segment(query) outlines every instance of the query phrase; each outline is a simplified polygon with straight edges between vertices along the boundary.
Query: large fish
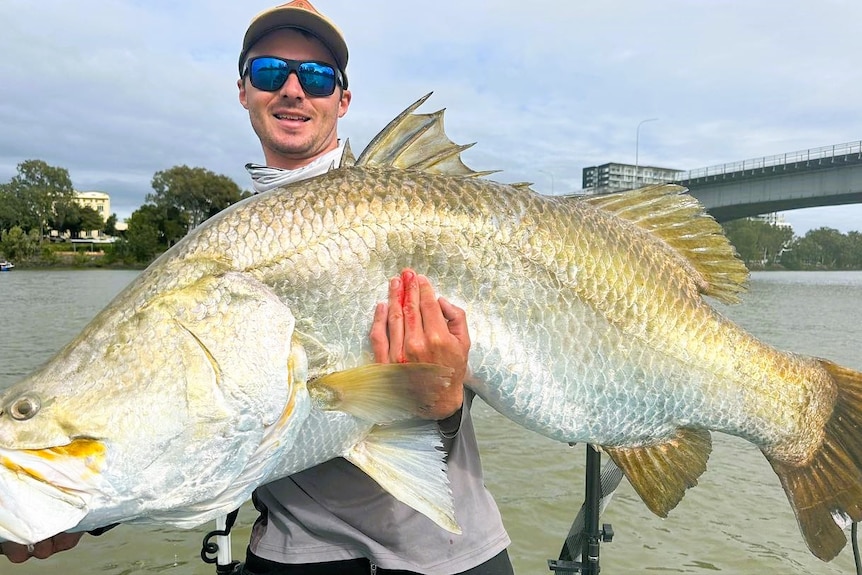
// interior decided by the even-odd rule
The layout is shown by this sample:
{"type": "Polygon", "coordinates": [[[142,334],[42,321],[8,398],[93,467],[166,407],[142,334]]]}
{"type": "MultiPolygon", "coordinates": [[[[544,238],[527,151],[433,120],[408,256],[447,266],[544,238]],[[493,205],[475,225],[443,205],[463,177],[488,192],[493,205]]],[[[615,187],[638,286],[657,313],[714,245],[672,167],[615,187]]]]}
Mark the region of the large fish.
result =
{"type": "MultiPolygon", "coordinates": [[[[28,543],[65,529],[84,529],[118,521],[166,521],[185,526],[199,522],[240,502],[254,486],[330,457],[346,454],[404,500],[454,531],[443,482],[435,475],[426,502],[358,456],[376,435],[397,445],[421,406],[406,393],[392,410],[375,410],[365,391],[345,384],[370,361],[367,336],[374,304],[384,298],[388,278],[407,266],[427,274],[440,292],[466,309],[472,340],[469,386],[495,409],[525,427],[557,440],[602,445],[652,511],[664,517],[706,468],[712,430],[739,436],[759,446],[780,478],[810,550],[823,561],[833,558],[847,542],[842,527],[862,518],[862,374],[824,361],[771,349],[717,313],[703,297],[736,301],[748,275],[718,226],[694,199],[672,184],[587,199],[540,196],[524,185],[505,185],[477,177],[460,160],[460,150],[442,132],[442,113],[415,114],[423,98],[393,121],[355,161],[349,153],[339,170],[246,200],[213,217],[161,257],[103,311],[81,335],[37,373],[3,392],[0,404],[0,536],[28,543]],[[343,396],[364,407],[343,406],[332,398],[343,396]]],[[[412,443],[423,446],[439,470],[432,441],[424,436],[412,443]]],[[[390,385],[408,373],[389,375],[386,396],[399,396],[390,385]]]]}

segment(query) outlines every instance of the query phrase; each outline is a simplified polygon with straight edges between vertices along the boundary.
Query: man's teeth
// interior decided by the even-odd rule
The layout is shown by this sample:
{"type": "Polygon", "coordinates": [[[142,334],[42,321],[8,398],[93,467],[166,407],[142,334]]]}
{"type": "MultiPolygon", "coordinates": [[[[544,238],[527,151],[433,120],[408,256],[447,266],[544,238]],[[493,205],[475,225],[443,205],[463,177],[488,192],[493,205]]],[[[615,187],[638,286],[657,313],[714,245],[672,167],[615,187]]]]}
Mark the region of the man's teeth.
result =
{"type": "Polygon", "coordinates": [[[275,117],[280,120],[292,120],[305,121],[306,119],[305,117],[293,116],[281,114],[276,114],[275,117]]]}

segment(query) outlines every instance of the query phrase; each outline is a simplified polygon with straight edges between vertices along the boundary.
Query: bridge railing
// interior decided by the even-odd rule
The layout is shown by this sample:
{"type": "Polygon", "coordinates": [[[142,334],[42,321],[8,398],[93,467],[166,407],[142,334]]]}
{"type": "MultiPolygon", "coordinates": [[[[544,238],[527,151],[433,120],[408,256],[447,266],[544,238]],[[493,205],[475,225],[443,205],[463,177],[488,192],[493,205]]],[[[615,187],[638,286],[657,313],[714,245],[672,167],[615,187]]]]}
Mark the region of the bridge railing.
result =
{"type": "Polygon", "coordinates": [[[775,155],[728,163],[693,170],[686,172],[681,172],[676,176],[676,181],[687,181],[707,177],[717,176],[779,166],[796,165],[803,162],[818,161],[837,158],[846,158],[855,154],[858,159],[862,159],[862,141],[846,143],[775,155]]]}

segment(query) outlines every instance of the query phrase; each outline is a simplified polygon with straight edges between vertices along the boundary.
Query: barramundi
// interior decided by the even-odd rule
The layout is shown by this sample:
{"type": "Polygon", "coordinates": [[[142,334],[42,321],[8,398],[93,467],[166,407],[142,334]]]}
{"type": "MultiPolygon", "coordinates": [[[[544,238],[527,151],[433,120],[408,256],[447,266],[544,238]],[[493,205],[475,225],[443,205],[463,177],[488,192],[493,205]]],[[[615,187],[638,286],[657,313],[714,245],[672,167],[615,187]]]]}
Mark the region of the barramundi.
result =
{"type": "Polygon", "coordinates": [[[709,301],[737,302],[749,275],[715,220],[681,187],[668,183],[605,196],[548,197],[533,192],[527,184],[503,184],[469,169],[443,130],[442,112],[417,114],[422,98],[389,124],[356,159],[348,150],[338,170],[249,198],[212,217],[160,257],[45,366],[0,394],[0,536],[27,544],[65,530],[89,529],[114,522],[155,521],[189,527],[240,505],[254,487],[334,457],[347,456],[395,495],[452,531],[458,531],[433,424],[422,423],[422,394],[401,390],[401,381],[446,386],[448,373],[433,366],[374,366],[367,338],[376,302],[385,299],[388,279],[408,267],[427,275],[439,293],[465,309],[472,341],[467,385],[496,410],[526,428],[556,440],[601,445],[651,510],[664,517],[705,470],[714,431],[742,437],[760,448],[780,478],[809,549],[822,560],[832,559],[845,545],[844,525],[862,519],[862,374],[824,360],[783,352],[764,344],[717,312],[709,301]],[[389,457],[406,444],[410,453],[389,457]]]}

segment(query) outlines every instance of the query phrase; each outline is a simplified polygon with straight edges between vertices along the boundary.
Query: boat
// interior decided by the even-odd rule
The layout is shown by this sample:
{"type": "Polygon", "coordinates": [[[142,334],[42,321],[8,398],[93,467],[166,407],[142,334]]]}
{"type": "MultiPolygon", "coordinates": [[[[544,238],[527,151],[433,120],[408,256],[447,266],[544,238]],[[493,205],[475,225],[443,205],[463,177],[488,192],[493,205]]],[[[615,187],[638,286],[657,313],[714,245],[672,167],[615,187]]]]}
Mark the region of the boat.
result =
{"type": "Polygon", "coordinates": [[[15,267],[13,263],[9,261],[5,260],[1,261],[0,262],[0,271],[9,271],[15,267]]]}

